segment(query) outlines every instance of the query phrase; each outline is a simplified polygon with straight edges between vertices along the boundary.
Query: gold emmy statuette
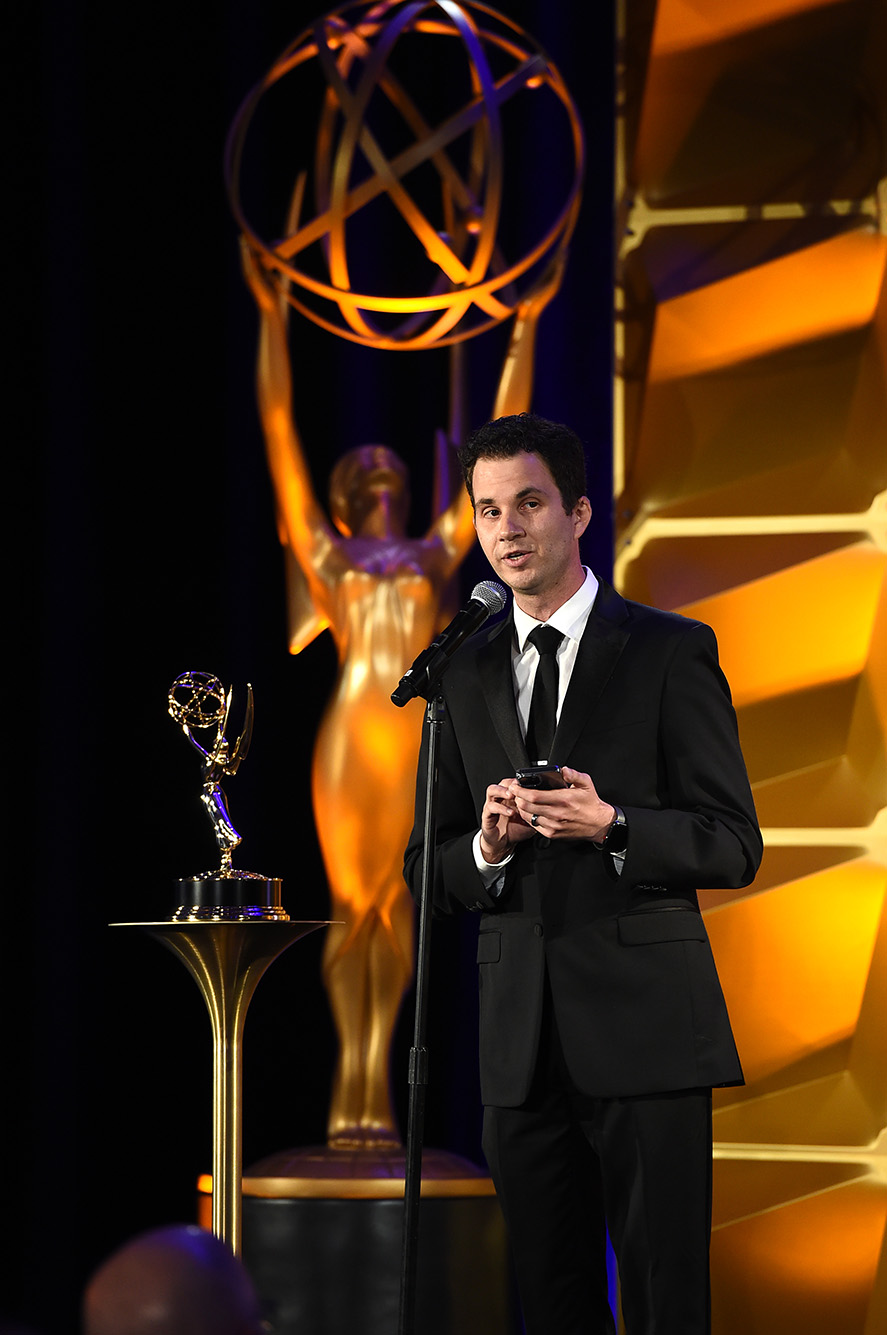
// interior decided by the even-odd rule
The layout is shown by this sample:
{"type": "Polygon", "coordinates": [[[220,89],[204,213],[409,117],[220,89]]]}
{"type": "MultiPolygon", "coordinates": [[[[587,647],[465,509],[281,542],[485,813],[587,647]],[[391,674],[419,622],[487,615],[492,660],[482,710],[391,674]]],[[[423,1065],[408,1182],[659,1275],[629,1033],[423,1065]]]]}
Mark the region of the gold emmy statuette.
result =
{"type": "Polygon", "coordinates": [[[210,1016],[213,1038],[213,1091],[212,1224],[214,1233],[238,1255],[241,1247],[242,1188],[242,1039],[247,1010],[258,981],[275,958],[301,937],[326,924],[318,921],[291,921],[280,903],[281,880],[233,868],[232,853],[242,840],[232,823],[220,777],[234,774],[248,751],[253,721],[253,694],[249,686],[244,728],[232,747],[225,738],[232,693],[211,673],[185,672],[174,681],[168,695],[169,711],[203,759],[202,802],[211,821],[221,852],[220,869],[180,880],[179,905],[168,921],[112,925],[141,927],[180,959],[199,986],[210,1016]],[[205,746],[194,733],[213,731],[205,746]]]}
{"type": "Polygon", "coordinates": [[[409,665],[451,617],[452,580],[474,540],[471,506],[461,485],[448,495],[444,457],[431,524],[421,537],[408,535],[409,470],[399,456],[380,444],[331,453],[328,511],[314,491],[310,456],[296,423],[298,389],[287,340],[291,310],[342,338],[382,352],[451,347],[450,431],[438,431],[439,459],[459,446],[463,413],[459,371],[465,341],[507,319],[513,322],[492,416],[530,409],[537,321],[558,291],[579,206],[584,147],[576,109],[557,69],[530,35],[486,6],[467,2],[418,5],[375,0],[351,4],[321,17],[291,43],[246,99],[231,128],[226,153],[227,192],[241,235],[244,276],[260,313],[257,394],[289,580],[290,650],[297,654],[327,627],[336,642],[340,667],[313,745],[314,815],[330,888],[333,927],[325,940],[324,977],[340,1042],[328,1122],[328,1144],[339,1152],[400,1152],[389,1087],[389,1051],[400,1004],[413,972],[413,910],[401,876],[403,851],[409,835],[421,721],[416,708],[392,709],[390,691],[409,665]],[[288,146],[284,161],[263,151],[263,199],[279,199],[279,216],[270,219],[246,197],[257,126],[274,124],[288,146]],[[535,132],[517,145],[520,169],[506,167],[505,145],[530,120],[535,132]],[[318,81],[316,134],[309,126],[304,105],[318,81]],[[527,191],[544,205],[522,233],[527,191]],[[383,215],[398,245],[380,245],[383,215]],[[534,158],[533,144],[550,146],[534,158]]]}
{"type": "Polygon", "coordinates": [[[233,776],[248,753],[254,720],[253,686],[247,685],[247,702],[243,729],[233,746],[226,737],[232,694],[217,677],[205,672],[187,671],[175,679],[168,692],[169,713],[182,729],[184,735],[203,758],[201,802],[211,822],[221,855],[220,869],[180,880],[183,899],[174,914],[175,921],[289,921],[281,905],[281,880],[232,867],[232,855],[242,838],[232,823],[225,794],[220,783],[221,776],[233,776]],[[215,732],[203,745],[196,734],[215,732]]]}

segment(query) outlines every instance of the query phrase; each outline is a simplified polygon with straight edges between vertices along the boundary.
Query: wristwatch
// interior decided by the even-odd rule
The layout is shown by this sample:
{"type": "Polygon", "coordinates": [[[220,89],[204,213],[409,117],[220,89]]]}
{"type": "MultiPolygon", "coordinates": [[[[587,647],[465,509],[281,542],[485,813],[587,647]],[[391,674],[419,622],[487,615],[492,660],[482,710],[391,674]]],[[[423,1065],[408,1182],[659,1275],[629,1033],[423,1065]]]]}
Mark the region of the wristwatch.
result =
{"type": "Polygon", "coordinates": [[[626,851],[628,839],[628,827],[625,814],[621,808],[614,805],[615,816],[608,828],[602,842],[595,841],[596,845],[601,851],[611,854],[622,853],[626,851]]]}

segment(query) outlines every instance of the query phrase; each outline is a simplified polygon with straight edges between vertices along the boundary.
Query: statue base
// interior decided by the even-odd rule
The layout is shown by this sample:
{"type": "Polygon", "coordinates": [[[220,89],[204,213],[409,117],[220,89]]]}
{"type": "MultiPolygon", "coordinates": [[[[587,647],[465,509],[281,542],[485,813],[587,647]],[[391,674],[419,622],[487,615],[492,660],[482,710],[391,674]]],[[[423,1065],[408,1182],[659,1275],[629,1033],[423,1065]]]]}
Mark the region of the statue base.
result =
{"type": "MultiPolygon", "coordinates": [[[[318,1146],[280,1152],[246,1169],[243,1181],[243,1259],[262,1301],[263,1313],[277,1335],[391,1335],[398,1327],[401,1280],[405,1151],[401,1146],[355,1149],[318,1146]]],[[[453,1154],[431,1149],[423,1152],[416,1294],[416,1330],[428,1335],[514,1335],[522,1329],[512,1277],[504,1223],[491,1180],[477,1166],[453,1154]]],[[[207,1213],[207,1196],[201,1197],[201,1218],[207,1213]]]]}
{"type": "Polygon", "coordinates": [[[281,903],[282,879],[266,877],[250,872],[231,869],[226,871],[209,872],[178,880],[180,902],[170,920],[176,922],[272,921],[289,922],[289,917],[281,903]]]}

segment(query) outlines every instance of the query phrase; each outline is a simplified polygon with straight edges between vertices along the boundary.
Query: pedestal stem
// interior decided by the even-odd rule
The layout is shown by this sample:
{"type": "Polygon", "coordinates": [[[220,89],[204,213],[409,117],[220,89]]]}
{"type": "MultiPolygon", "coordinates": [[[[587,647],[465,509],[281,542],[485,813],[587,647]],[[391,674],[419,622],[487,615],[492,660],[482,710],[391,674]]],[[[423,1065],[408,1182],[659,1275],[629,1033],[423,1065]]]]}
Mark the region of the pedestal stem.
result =
{"type": "Polygon", "coordinates": [[[213,1191],[212,1214],[213,1232],[238,1256],[241,1249],[242,1145],[242,1040],[247,1009],[259,980],[273,960],[299,938],[327,923],[322,922],[208,921],[120,924],[141,927],[179,957],[196,981],[209,1012],[213,1038],[213,1191]]]}

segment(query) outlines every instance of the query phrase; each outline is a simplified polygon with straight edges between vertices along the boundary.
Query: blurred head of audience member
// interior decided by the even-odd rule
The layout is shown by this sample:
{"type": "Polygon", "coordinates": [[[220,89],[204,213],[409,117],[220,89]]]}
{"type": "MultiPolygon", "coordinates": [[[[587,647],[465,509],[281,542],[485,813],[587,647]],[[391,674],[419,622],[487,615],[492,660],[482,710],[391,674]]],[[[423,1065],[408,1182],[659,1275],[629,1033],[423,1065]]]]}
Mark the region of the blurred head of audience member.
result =
{"type": "Polygon", "coordinates": [[[193,1225],[177,1225],[154,1230],[136,1237],[110,1256],[97,1270],[87,1285],[83,1301],[83,1335],[260,1335],[264,1329],[254,1288],[243,1266],[213,1234],[193,1225]]]}

